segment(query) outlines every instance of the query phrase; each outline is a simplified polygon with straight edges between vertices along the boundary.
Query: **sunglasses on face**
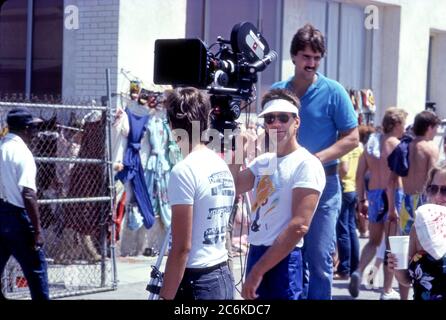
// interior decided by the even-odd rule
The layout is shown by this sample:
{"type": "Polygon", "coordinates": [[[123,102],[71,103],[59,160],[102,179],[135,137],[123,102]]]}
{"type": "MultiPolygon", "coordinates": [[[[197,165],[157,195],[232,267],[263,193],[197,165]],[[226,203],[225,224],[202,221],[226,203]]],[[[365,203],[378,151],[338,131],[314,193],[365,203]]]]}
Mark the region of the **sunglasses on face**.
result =
{"type": "Polygon", "coordinates": [[[290,117],[289,115],[284,113],[279,113],[281,114],[266,114],[264,117],[265,123],[270,125],[274,123],[277,118],[280,122],[285,124],[286,123],[289,121],[290,117]]]}
{"type": "Polygon", "coordinates": [[[442,186],[432,184],[428,186],[427,185],[426,191],[429,196],[434,196],[438,194],[439,191],[440,193],[440,195],[446,197],[446,185],[442,185],[442,186]]]}

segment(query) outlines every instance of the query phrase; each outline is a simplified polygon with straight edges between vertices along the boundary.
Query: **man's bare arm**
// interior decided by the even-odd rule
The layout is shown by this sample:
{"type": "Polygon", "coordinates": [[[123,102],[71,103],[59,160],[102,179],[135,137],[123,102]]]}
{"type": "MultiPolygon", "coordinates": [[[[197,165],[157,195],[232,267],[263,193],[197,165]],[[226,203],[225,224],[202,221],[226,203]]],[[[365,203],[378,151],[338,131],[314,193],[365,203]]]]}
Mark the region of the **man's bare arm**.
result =
{"type": "Polygon", "coordinates": [[[352,150],[358,146],[359,142],[359,132],[357,127],[341,133],[340,132],[340,136],[337,142],[328,148],[320,151],[315,154],[320,160],[323,163],[333,160],[338,159],[352,150]]]}
{"type": "Polygon", "coordinates": [[[40,217],[39,212],[36,192],[32,189],[24,187],[22,191],[22,196],[26,210],[33,226],[35,234],[34,235],[34,246],[43,246],[43,239],[41,233],[40,217]]]}

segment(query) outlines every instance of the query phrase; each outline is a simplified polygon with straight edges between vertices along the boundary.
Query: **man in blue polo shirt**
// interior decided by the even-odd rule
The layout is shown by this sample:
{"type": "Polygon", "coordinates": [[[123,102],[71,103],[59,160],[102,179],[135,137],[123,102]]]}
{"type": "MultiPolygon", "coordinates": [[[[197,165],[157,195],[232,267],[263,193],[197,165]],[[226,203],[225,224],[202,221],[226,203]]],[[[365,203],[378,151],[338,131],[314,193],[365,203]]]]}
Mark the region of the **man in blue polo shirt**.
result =
{"type": "Polygon", "coordinates": [[[325,77],[317,71],[321,60],[325,53],[325,42],[322,33],[309,24],[305,24],[293,37],[290,50],[292,60],[295,67],[295,74],[290,79],[273,84],[272,88],[285,88],[293,92],[301,99],[301,126],[299,131],[298,142],[317,157],[323,164],[326,175],[326,185],[304,243],[304,262],[307,269],[304,281],[304,295],[307,299],[324,300],[331,300],[331,291],[333,272],[333,262],[332,255],[335,249],[335,227],[341,206],[341,188],[337,169],[338,159],[356,147],[359,142],[358,124],[357,117],[350,99],[345,89],[337,82],[325,77]]]}
{"type": "MultiPolygon", "coordinates": [[[[23,108],[11,109],[7,116],[7,121],[9,133],[0,140],[0,276],[7,262],[11,255],[17,260],[21,267],[28,284],[32,299],[41,300],[49,300],[49,295],[47,271],[47,266],[44,253],[42,249],[43,242],[36,193],[36,165],[32,154],[27,145],[36,132],[36,125],[43,120],[33,117],[27,109],[23,108]]],[[[4,298],[0,291],[0,299],[4,298]]]]}

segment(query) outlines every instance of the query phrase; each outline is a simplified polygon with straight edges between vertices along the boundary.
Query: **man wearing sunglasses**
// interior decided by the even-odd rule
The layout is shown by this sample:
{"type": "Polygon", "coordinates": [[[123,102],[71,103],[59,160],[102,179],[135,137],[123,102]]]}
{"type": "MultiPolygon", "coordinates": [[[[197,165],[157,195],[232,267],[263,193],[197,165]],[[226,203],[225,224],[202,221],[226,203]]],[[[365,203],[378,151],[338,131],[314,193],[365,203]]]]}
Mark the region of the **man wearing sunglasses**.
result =
{"type": "Polygon", "coordinates": [[[296,32],[292,40],[290,51],[292,61],[295,66],[294,71],[294,76],[287,80],[273,84],[272,88],[285,88],[295,93],[301,101],[301,111],[300,115],[302,122],[299,132],[298,142],[321,160],[324,167],[327,182],[314,217],[314,222],[305,238],[304,252],[305,272],[304,289],[307,299],[324,300],[331,300],[331,292],[333,272],[333,262],[332,255],[335,249],[335,226],[341,207],[341,199],[342,195],[338,172],[338,159],[359,145],[358,123],[357,117],[350,99],[345,89],[339,83],[324,76],[317,71],[325,52],[325,42],[323,34],[311,25],[307,24],[296,32]]]}
{"type": "Polygon", "coordinates": [[[263,154],[254,159],[245,170],[232,169],[237,195],[254,189],[255,198],[252,203],[250,232],[248,240],[250,244],[246,272],[247,276],[242,291],[242,298],[249,299],[297,300],[301,298],[303,287],[302,253],[303,239],[308,230],[325,184],[325,175],[320,160],[299,145],[296,138],[300,124],[298,99],[292,93],[282,89],[276,89],[266,93],[262,100],[263,110],[258,117],[264,117],[267,135],[269,139],[269,150],[275,149],[275,151],[263,154]]]}

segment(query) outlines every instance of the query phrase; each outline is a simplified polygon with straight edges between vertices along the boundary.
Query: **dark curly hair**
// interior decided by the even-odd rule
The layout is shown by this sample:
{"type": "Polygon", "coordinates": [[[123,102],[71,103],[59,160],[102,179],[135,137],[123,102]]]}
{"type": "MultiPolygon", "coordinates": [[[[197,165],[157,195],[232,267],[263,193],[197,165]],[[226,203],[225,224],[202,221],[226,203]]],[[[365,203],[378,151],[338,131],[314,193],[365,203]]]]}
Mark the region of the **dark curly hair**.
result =
{"type": "Polygon", "coordinates": [[[326,50],[325,43],[325,39],[322,33],[311,24],[307,23],[302,28],[298,29],[292,40],[290,50],[290,55],[295,56],[298,51],[303,51],[308,46],[315,52],[321,53],[321,56],[324,57],[326,50]]]}

